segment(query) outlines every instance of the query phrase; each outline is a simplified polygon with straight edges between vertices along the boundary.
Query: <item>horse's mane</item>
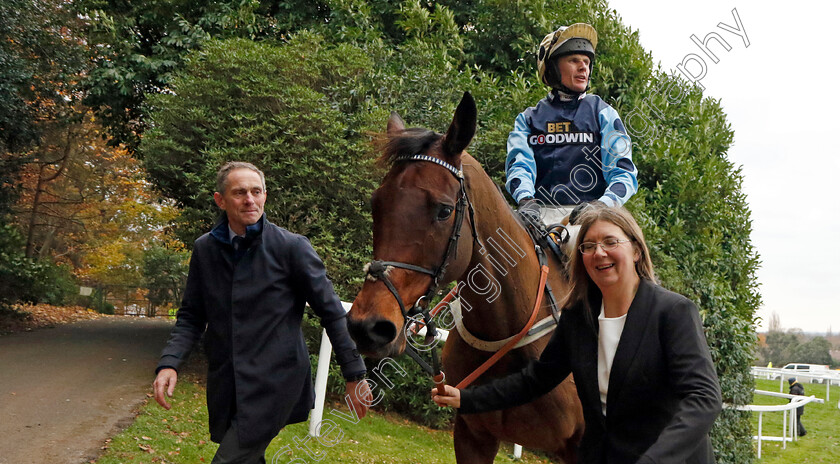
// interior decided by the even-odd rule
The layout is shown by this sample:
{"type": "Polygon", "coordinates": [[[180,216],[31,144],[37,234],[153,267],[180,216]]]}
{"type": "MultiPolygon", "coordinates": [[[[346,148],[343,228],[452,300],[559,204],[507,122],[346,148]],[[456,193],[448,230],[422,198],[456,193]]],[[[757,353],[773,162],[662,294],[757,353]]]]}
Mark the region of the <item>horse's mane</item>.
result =
{"type": "Polygon", "coordinates": [[[395,135],[381,134],[377,143],[380,147],[382,154],[377,161],[380,166],[385,167],[392,165],[399,156],[424,153],[435,143],[441,139],[443,135],[434,131],[423,128],[408,128],[395,135]]]}

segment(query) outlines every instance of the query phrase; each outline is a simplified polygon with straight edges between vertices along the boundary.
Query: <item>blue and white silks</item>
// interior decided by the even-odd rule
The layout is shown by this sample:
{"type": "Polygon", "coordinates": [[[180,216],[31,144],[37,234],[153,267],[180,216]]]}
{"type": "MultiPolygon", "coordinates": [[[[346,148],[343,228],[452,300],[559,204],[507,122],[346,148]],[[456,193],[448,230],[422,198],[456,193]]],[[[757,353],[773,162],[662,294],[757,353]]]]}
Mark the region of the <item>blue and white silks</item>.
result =
{"type": "Polygon", "coordinates": [[[552,91],[547,97],[518,115],[508,139],[506,166],[507,179],[506,188],[517,202],[526,197],[534,197],[548,205],[573,205],[595,200],[599,200],[609,206],[622,206],[637,190],[637,170],[632,161],[632,148],[630,139],[616,111],[596,95],[583,95],[570,101],[564,101],[552,91]]]}

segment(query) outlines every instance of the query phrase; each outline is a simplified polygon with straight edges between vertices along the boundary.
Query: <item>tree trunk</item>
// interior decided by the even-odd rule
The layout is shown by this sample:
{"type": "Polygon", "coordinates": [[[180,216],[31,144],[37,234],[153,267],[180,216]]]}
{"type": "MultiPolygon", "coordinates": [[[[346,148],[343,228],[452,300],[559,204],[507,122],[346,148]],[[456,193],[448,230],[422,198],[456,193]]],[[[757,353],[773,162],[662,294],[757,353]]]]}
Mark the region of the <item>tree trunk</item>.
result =
{"type": "Polygon", "coordinates": [[[43,259],[47,258],[55,240],[56,232],[56,226],[50,226],[45,237],[38,254],[39,259],[43,259]]]}
{"type": "Polygon", "coordinates": [[[27,238],[25,252],[26,257],[31,258],[34,253],[34,233],[38,209],[41,195],[44,189],[45,184],[54,180],[62,174],[67,166],[70,158],[71,147],[73,140],[73,132],[71,127],[68,127],[64,146],[62,152],[62,156],[58,159],[52,162],[38,161],[39,165],[37,186],[33,198],[33,203],[29,223],[29,229],[27,233],[27,238]],[[48,164],[61,163],[55,173],[45,178],[44,173],[48,164]]]}
{"type": "Polygon", "coordinates": [[[46,165],[42,163],[39,167],[38,175],[38,179],[33,199],[33,203],[28,226],[25,254],[26,258],[31,258],[33,255],[34,241],[34,233],[38,209],[40,202],[40,198],[42,191],[42,186],[44,182],[43,175],[46,165]]]}

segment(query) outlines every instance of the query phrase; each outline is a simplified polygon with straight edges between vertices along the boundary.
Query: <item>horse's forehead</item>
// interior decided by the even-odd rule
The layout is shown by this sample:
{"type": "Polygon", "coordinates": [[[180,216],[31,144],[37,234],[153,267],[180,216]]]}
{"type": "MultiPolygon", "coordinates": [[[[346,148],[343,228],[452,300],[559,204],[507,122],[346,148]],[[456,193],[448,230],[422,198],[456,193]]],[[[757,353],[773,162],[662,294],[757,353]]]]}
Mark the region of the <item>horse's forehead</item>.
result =
{"type": "MultiPolygon", "coordinates": [[[[390,189],[404,191],[411,189],[418,189],[430,193],[441,192],[449,186],[452,175],[445,169],[433,163],[418,161],[412,162],[400,162],[394,165],[386,177],[380,189],[390,189]]],[[[451,179],[455,185],[457,182],[451,179]]]]}

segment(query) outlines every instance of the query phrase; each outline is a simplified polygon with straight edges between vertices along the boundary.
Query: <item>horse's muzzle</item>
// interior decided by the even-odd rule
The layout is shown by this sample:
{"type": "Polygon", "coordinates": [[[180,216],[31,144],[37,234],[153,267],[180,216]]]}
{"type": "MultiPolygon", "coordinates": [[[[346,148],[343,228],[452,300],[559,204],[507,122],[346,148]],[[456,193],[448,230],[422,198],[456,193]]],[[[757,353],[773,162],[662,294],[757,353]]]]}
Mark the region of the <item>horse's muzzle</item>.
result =
{"type": "Polygon", "coordinates": [[[393,350],[392,342],[394,342],[398,334],[397,328],[394,323],[387,319],[383,318],[370,318],[359,320],[348,317],[348,328],[351,336],[355,342],[359,351],[367,356],[379,358],[390,355],[393,350]]]}

